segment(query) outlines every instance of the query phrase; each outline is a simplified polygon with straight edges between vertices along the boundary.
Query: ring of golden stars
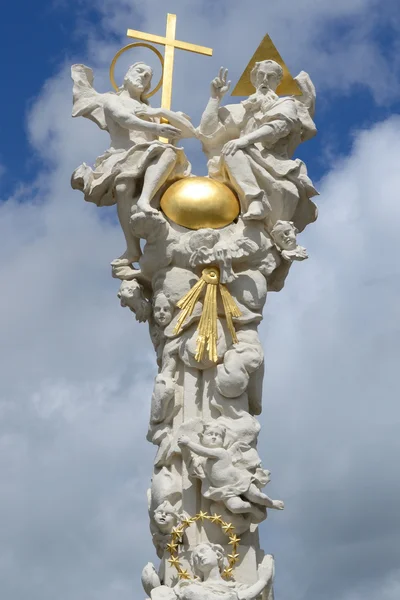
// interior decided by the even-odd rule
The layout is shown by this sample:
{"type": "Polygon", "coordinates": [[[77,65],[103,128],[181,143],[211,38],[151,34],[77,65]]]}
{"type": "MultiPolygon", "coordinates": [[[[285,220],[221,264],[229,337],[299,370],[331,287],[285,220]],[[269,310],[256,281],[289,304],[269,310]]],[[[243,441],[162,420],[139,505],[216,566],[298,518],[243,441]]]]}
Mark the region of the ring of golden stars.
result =
{"type": "Polygon", "coordinates": [[[168,562],[172,566],[177,570],[179,579],[188,580],[194,579],[187,570],[183,568],[178,555],[179,545],[183,545],[183,537],[186,529],[196,522],[204,522],[205,520],[220,526],[223,532],[229,539],[228,544],[232,546],[231,554],[227,555],[228,561],[228,566],[223,570],[221,574],[226,580],[233,576],[233,568],[240,559],[239,548],[240,539],[235,535],[235,527],[230,523],[223,521],[222,517],[215,513],[211,515],[203,511],[201,511],[193,517],[188,517],[182,520],[171,532],[171,541],[167,544],[166,549],[170,555],[168,562]]]}

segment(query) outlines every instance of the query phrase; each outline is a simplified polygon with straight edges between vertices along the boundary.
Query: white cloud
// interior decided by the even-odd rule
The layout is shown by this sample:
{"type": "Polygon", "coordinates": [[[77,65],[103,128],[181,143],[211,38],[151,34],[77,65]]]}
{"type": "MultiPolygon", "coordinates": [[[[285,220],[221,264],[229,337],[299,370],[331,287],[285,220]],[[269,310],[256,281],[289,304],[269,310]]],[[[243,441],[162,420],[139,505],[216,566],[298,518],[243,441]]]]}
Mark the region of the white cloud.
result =
{"type": "MultiPolygon", "coordinates": [[[[106,147],[108,137],[92,124],[70,119],[70,84],[67,65],[47,83],[29,115],[29,134],[32,146],[45,165],[33,185],[22,184],[15,196],[0,206],[1,276],[0,325],[5,342],[0,363],[0,446],[2,535],[0,542],[0,579],[6,600],[129,599],[141,593],[139,571],[153,555],[146,519],[146,486],[150,477],[153,448],[144,441],[155,361],[145,326],[135,323],[127,309],[120,309],[116,298],[117,282],[110,277],[109,261],[122,251],[123,240],[112,214],[84,204],[80,194],[69,189],[70,172],[83,160],[90,161],[106,147]]],[[[284,291],[270,298],[263,331],[267,360],[261,453],[274,474],[270,492],[285,499],[288,508],[262,526],[263,547],[277,556],[277,596],[313,599],[371,600],[379,593],[384,600],[395,600],[399,585],[397,511],[399,484],[396,475],[398,448],[397,374],[399,355],[399,270],[397,257],[400,121],[394,118],[357,134],[351,155],[336,163],[320,185],[320,220],[301,236],[310,253],[310,260],[294,267],[284,291]]],[[[377,4],[371,2],[312,2],[271,4],[253,3],[262,16],[248,15],[248,6],[238,2],[191,5],[172,1],[167,10],[178,12],[181,38],[217,46],[215,60],[177,58],[175,97],[187,112],[196,96],[195,116],[205,101],[211,70],[221,62],[230,62],[238,75],[266,28],[298,69],[310,64],[323,85],[327,64],[350,85],[358,77],[376,89],[385,70],[365,78],[359,67],[350,72],[358,55],[350,42],[350,57],[347,63],[314,52],[318,29],[334,18],[373,19],[377,4]],[[254,31],[243,34],[242,23],[251,21],[254,31]]],[[[92,32],[87,63],[97,65],[96,80],[100,90],[108,87],[105,65],[115,48],[92,32]]],[[[165,6],[151,0],[139,5],[132,27],[163,31],[165,6]]],[[[102,3],[112,11],[103,25],[108,29],[125,30],[130,3],[102,3]]],[[[375,60],[381,60],[378,49],[368,44],[375,60]]]]}

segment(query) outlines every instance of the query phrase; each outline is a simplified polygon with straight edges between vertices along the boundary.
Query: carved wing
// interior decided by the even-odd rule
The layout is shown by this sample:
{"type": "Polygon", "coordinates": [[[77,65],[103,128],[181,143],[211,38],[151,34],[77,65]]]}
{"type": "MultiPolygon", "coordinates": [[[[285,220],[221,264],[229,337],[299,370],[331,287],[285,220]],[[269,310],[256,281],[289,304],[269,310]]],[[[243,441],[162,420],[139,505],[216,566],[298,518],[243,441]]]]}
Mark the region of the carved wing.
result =
{"type": "Polygon", "coordinates": [[[97,124],[103,130],[108,130],[106,124],[103,105],[104,105],[103,99],[104,95],[97,92],[93,87],[94,78],[92,69],[82,64],[76,64],[71,67],[71,75],[73,82],[73,105],[72,116],[77,117],[82,116],[91,120],[97,124]]]}
{"type": "Polygon", "coordinates": [[[315,112],[316,92],[315,87],[308,73],[301,71],[295,78],[302,92],[302,95],[295,98],[299,118],[302,124],[302,141],[305,141],[315,136],[317,132],[313,119],[315,112]]]}
{"type": "Polygon", "coordinates": [[[161,586],[161,582],[159,577],[153,564],[151,563],[147,563],[143,570],[141,579],[143,587],[146,593],[150,596],[152,590],[156,588],[161,586]]]}
{"type": "Polygon", "coordinates": [[[243,457],[243,453],[251,449],[251,448],[247,443],[240,441],[236,441],[238,442],[235,442],[227,449],[230,454],[232,458],[232,463],[235,465],[241,461],[242,461],[243,457]]]}

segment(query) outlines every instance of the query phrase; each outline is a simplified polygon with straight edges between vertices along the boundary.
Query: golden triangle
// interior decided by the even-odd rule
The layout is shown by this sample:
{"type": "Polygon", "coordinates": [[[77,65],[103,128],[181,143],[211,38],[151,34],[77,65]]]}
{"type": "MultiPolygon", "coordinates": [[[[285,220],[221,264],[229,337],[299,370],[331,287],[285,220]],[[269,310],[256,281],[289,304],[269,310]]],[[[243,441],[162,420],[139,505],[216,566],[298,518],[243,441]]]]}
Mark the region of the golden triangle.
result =
{"type": "Polygon", "coordinates": [[[284,72],[282,80],[276,91],[278,95],[303,95],[297,83],[291,74],[269,35],[267,34],[262,40],[235,87],[231,95],[234,96],[248,96],[254,93],[254,87],[250,80],[250,74],[256,62],[267,60],[273,60],[282,66],[284,72]]]}

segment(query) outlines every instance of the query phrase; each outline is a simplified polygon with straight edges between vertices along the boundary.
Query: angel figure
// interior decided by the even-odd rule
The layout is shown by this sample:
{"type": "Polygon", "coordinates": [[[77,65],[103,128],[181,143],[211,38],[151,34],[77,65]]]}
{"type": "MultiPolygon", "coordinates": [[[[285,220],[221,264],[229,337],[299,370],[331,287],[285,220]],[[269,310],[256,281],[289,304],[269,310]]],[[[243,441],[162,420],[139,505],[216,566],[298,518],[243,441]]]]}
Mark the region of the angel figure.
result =
{"type": "Polygon", "coordinates": [[[159,291],[153,298],[153,313],[155,321],[159,327],[164,328],[171,322],[173,316],[174,308],[175,308],[169,297],[163,292],[159,291]]]}
{"type": "Polygon", "coordinates": [[[276,246],[280,251],[282,258],[287,261],[291,261],[295,260],[300,261],[304,260],[308,258],[307,252],[305,248],[297,244],[296,235],[298,231],[293,222],[278,220],[271,231],[271,236],[274,241],[276,246]]]}
{"type": "Polygon", "coordinates": [[[126,239],[127,248],[121,257],[111,264],[120,266],[129,265],[139,260],[141,253],[139,238],[132,232],[130,220],[135,210],[150,215],[158,214],[158,209],[150,204],[157,201],[157,193],[171,180],[189,175],[191,168],[182,148],[175,147],[172,142],[180,138],[195,136],[195,130],[186,115],[168,110],[149,108],[146,96],[150,90],[153,70],[143,62],[137,62],[128,69],[122,85],[117,92],[99,93],[93,88],[93,73],[91,69],[81,64],[71,66],[73,83],[73,117],[83,116],[95,122],[100,128],[109,132],[111,142],[110,148],[97,158],[93,169],[84,163],[74,171],[71,181],[72,188],[83,191],[85,199],[99,206],[108,206],[116,204],[119,220],[126,239]],[[171,143],[165,143],[158,140],[159,135],[169,139],[171,143]],[[170,124],[161,124],[160,118],[166,118],[170,124]]]}
{"type": "Polygon", "coordinates": [[[151,305],[144,293],[143,286],[135,279],[128,281],[122,281],[119,291],[117,295],[120,300],[121,307],[129,307],[131,311],[135,314],[137,322],[145,322],[149,320],[151,313],[151,305]]]}
{"type": "Polygon", "coordinates": [[[300,159],[292,160],[292,154],[299,144],[315,135],[316,129],[312,119],[315,101],[315,89],[308,75],[303,72],[295,78],[304,95],[297,97],[278,97],[276,90],[283,76],[283,68],[273,60],[266,60],[256,63],[251,73],[251,81],[256,89],[255,93],[241,103],[221,107],[220,102],[231,86],[227,79],[227,70],[222,69],[211,85],[211,97],[201,119],[198,134],[208,159],[209,176],[228,184],[235,189],[239,197],[244,220],[263,220],[272,225],[279,219],[292,219],[300,232],[309,223],[315,221],[317,214],[315,204],[310,200],[317,192],[308,176],[305,164],[300,159]]]}
{"type": "Polygon", "coordinates": [[[285,507],[281,500],[272,500],[266,494],[262,493],[256,483],[257,477],[249,470],[238,465],[242,458],[242,451],[251,450],[250,445],[240,442],[236,442],[226,450],[223,446],[226,433],[226,428],[215,423],[206,423],[200,436],[200,444],[193,442],[186,436],[181,436],[178,440],[178,445],[186,448],[203,459],[200,466],[203,472],[202,493],[204,497],[214,501],[220,501],[234,514],[251,513],[258,519],[263,513],[262,507],[274,508],[281,510],[285,507]]]}
{"type": "Polygon", "coordinates": [[[165,501],[154,510],[153,517],[151,521],[151,531],[154,544],[156,548],[158,557],[162,558],[166,545],[169,540],[173,528],[177,526],[179,522],[183,517],[182,513],[177,510],[169,501],[165,501]]]}

